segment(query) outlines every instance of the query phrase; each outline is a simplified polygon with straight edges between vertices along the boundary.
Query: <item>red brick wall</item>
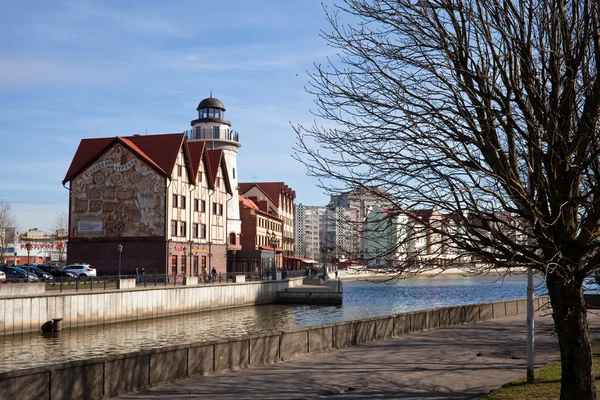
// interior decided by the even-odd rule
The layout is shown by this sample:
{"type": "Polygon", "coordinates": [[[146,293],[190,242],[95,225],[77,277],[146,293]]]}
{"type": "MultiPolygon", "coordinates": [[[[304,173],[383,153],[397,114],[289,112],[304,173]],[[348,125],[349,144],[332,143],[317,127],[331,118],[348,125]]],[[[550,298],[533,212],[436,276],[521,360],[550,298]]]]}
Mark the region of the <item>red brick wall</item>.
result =
{"type": "Polygon", "coordinates": [[[118,272],[118,254],[117,247],[120,242],[123,246],[123,251],[121,255],[121,274],[134,274],[135,268],[145,268],[147,274],[160,273],[165,273],[166,255],[166,242],[153,240],[130,239],[126,240],[120,241],[88,241],[70,240],[68,244],[68,254],[67,263],[69,264],[82,262],[90,264],[97,269],[98,275],[116,275],[118,272]]]}

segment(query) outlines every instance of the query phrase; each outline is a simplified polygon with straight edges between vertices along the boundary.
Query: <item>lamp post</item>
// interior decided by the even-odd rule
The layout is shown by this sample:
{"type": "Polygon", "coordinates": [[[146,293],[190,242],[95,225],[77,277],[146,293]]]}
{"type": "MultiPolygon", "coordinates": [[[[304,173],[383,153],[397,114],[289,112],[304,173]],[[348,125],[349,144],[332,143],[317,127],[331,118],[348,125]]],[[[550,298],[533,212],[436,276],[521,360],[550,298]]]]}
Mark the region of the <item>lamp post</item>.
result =
{"type": "Polygon", "coordinates": [[[123,248],[122,244],[120,244],[117,246],[118,256],[118,278],[120,281],[121,273],[121,256],[123,248]]]}
{"type": "Polygon", "coordinates": [[[276,278],[276,254],[277,240],[275,232],[273,231],[270,236],[270,241],[271,247],[273,247],[274,256],[273,261],[273,280],[277,279],[276,278]]]}
{"type": "Polygon", "coordinates": [[[30,256],[30,251],[32,247],[31,243],[29,242],[26,243],[27,256],[27,260],[28,268],[26,269],[27,273],[27,282],[29,282],[29,272],[30,256]]]}
{"type": "Polygon", "coordinates": [[[16,268],[17,263],[16,265],[17,259],[17,252],[14,252],[14,261],[13,263],[16,268]]]}

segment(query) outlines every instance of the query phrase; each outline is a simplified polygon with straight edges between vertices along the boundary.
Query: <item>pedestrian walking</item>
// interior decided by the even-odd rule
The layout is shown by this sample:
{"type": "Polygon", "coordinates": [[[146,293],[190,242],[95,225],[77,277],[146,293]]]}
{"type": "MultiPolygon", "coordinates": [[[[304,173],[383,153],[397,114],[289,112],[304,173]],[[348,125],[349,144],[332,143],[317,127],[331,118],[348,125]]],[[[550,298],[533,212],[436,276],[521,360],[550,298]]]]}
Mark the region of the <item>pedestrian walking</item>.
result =
{"type": "Polygon", "coordinates": [[[213,266],[211,273],[212,281],[213,283],[216,282],[217,277],[217,273],[215,268],[213,266]]]}
{"type": "Polygon", "coordinates": [[[141,283],[145,285],[145,274],[146,272],[144,266],[141,271],[141,283]]]}
{"type": "Polygon", "coordinates": [[[140,282],[139,271],[137,267],[135,269],[135,278],[136,284],[139,284],[140,282]]]}

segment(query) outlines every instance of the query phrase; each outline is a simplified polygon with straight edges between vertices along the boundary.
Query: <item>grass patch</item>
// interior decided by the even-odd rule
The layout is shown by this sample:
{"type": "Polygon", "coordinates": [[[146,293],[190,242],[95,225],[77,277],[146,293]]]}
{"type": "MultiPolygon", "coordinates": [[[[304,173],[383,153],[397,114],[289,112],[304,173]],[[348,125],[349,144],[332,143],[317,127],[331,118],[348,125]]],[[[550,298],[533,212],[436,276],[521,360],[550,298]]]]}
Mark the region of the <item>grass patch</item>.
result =
{"type": "MultiPolygon", "coordinates": [[[[530,385],[526,383],[526,377],[504,385],[500,388],[478,399],[483,400],[518,400],[522,399],[533,400],[551,400],[560,398],[561,365],[559,361],[554,361],[542,367],[535,371],[535,383],[530,385]]],[[[595,378],[597,390],[599,390],[600,374],[600,341],[592,343],[593,361],[596,375],[595,378]]]]}

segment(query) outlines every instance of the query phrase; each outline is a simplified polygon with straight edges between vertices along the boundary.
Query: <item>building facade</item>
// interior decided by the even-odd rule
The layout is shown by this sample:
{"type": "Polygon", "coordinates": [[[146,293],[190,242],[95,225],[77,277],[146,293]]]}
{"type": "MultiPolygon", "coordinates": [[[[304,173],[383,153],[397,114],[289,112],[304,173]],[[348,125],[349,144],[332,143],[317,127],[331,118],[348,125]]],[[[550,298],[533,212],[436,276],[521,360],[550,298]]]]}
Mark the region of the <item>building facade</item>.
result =
{"type": "Polygon", "coordinates": [[[323,216],[326,210],[326,206],[309,206],[301,204],[295,205],[294,222],[295,254],[296,256],[315,260],[319,260],[321,251],[323,216]]]}
{"type": "Polygon", "coordinates": [[[133,273],[135,268],[143,268],[149,273],[200,275],[203,268],[226,272],[228,228],[227,223],[227,206],[233,194],[224,149],[209,149],[205,143],[189,143],[185,133],[177,134],[139,135],[124,137],[85,139],[81,142],[63,182],[69,188],[69,249],[67,263],[86,262],[95,266],[100,274],[133,273]],[[122,244],[121,258],[116,249],[122,244]]]}
{"type": "Polygon", "coordinates": [[[294,200],[296,196],[296,192],[283,182],[256,182],[252,183],[239,183],[239,193],[245,197],[253,201],[261,210],[265,210],[270,214],[279,219],[283,222],[281,246],[285,256],[293,256],[294,252],[294,200]]]}

